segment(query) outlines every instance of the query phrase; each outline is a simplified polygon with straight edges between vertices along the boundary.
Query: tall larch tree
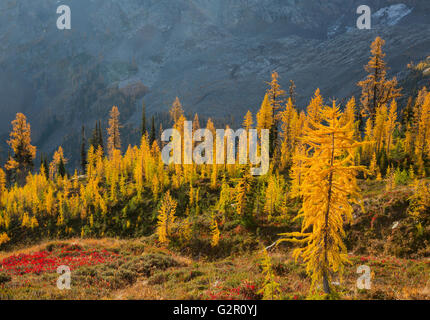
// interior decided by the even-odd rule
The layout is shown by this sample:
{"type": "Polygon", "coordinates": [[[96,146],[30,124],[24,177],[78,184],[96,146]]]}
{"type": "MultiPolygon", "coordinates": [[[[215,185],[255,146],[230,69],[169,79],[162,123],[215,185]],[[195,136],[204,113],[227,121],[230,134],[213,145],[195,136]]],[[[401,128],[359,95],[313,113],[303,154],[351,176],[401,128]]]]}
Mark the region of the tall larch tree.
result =
{"type": "MultiPolygon", "coordinates": [[[[381,151],[385,140],[385,132],[388,115],[388,110],[386,105],[384,103],[384,105],[377,107],[375,120],[375,124],[373,130],[373,137],[375,140],[375,151],[378,156],[381,151]]],[[[370,117],[369,120],[371,121],[370,117]]]]}
{"type": "Polygon", "coordinates": [[[193,120],[193,132],[200,129],[200,121],[197,113],[196,113],[193,120]]]}
{"type": "MultiPolygon", "coordinates": [[[[417,132],[415,146],[416,144],[415,150],[415,154],[418,161],[421,165],[423,167],[426,160],[430,159],[430,92],[427,93],[421,106],[421,111],[419,115],[418,119],[416,119],[417,123],[417,132]]],[[[422,173],[424,168],[419,168],[422,173]]]]}
{"type": "Polygon", "coordinates": [[[263,101],[260,109],[258,113],[257,114],[257,129],[259,130],[266,129],[270,130],[272,126],[273,122],[273,111],[272,107],[270,103],[268,94],[266,94],[263,101]]]}
{"type": "Polygon", "coordinates": [[[241,168],[241,177],[236,185],[234,198],[236,206],[236,211],[238,215],[243,216],[247,214],[252,214],[252,194],[251,196],[252,190],[253,178],[250,173],[250,169],[248,165],[241,168]]]}
{"type": "Polygon", "coordinates": [[[251,111],[248,110],[244,118],[243,122],[243,126],[246,131],[249,132],[253,125],[253,117],[251,111]]]}
{"type": "MultiPolygon", "coordinates": [[[[60,173],[59,170],[61,166],[64,166],[64,171],[65,169],[65,165],[66,165],[68,161],[64,156],[64,152],[62,147],[60,146],[54,153],[53,158],[50,164],[49,165],[49,178],[53,180],[59,174],[63,175],[64,177],[64,172],[60,173]]],[[[63,170],[63,168],[60,169],[63,170]]]]}
{"type": "Polygon", "coordinates": [[[344,264],[348,261],[346,249],[342,239],[345,235],[343,225],[345,221],[351,221],[353,211],[351,203],[357,203],[359,189],[356,182],[356,176],[361,167],[354,166],[354,150],[361,144],[353,140],[354,133],[352,121],[342,126],[341,121],[341,113],[334,101],[332,107],[324,107],[319,114],[321,122],[310,121],[304,135],[303,140],[309,151],[301,157],[302,162],[301,173],[303,181],[299,192],[303,199],[302,207],[297,218],[303,218],[301,232],[282,234],[286,237],[278,242],[291,241],[305,244],[305,246],[294,250],[295,258],[302,257],[306,265],[306,269],[312,278],[312,287],[322,282],[324,291],[330,293],[330,281],[332,272],[338,272],[342,273],[344,264]]]}
{"type": "Polygon", "coordinates": [[[280,164],[281,169],[283,169],[290,164],[293,150],[295,145],[295,127],[298,120],[298,115],[295,109],[293,102],[291,98],[289,98],[284,110],[280,113],[281,127],[281,135],[282,139],[281,150],[281,159],[280,164]]]}
{"type": "Polygon", "coordinates": [[[386,139],[386,151],[388,155],[390,152],[393,140],[393,135],[397,125],[397,102],[393,99],[390,106],[390,111],[389,111],[387,120],[386,125],[386,135],[385,133],[386,139]]]}
{"type": "Polygon", "coordinates": [[[113,155],[114,150],[121,150],[120,129],[119,117],[120,115],[118,108],[114,105],[110,113],[109,126],[107,130],[108,136],[108,151],[109,157],[112,157],[113,155]]]}
{"type": "Polygon", "coordinates": [[[13,128],[10,134],[10,138],[7,142],[13,151],[13,154],[6,164],[6,169],[12,171],[17,182],[22,185],[25,181],[26,176],[33,169],[33,161],[36,155],[36,147],[31,144],[31,128],[24,114],[18,113],[15,120],[12,121],[13,128]]]}
{"type": "Polygon", "coordinates": [[[273,70],[271,77],[272,78],[268,88],[267,93],[269,99],[269,103],[271,107],[272,117],[272,123],[270,128],[269,145],[270,143],[269,153],[273,156],[278,146],[279,124],[279,120],[278,114],[282,108],[283,104],[285,103],[285,99],[286,93],[281,87],[279,83],[279,76],[277,72],[273,70]]]}
{"type": "Polygon", "coordinates": [[[249,136],[250,129],[252,129],[254,123],[253,121],[253,117],[251,111],[248,110],[244,118],[243,122],[243,126],[246,131],[247,137],[247,152],[246,157],[248,160],[249,156],[249,146],[250,134],[249,136]]]}
{"type": "Polygon", "coordinates": [[[177,124],[181,116],[185,115],[184,114],[183,108],[181,103],[178,97],[177,96],[171,107],[169,111],[170,116],[174,124],[177,124]]]}
{"type": "Polygon", "coordinates": [[[371,58],[369,62],[365,67],[366,72],[368,72],[368,76],[365,80],[358,82],[358,86],[362,88],[361,103],[363,108],[362,110],[365,116],[370,117],[374,123],[376,118],[377,108],[401,96],[401,90],[398,86],[397,80],[395,77],[390,80],[386,80],[387,72],[387,67],[384,59],[386,55],[383,51],[382,48],[386,42],[378,36],[371,45],[371,58]]]}
{"type": "Polygon", "coordinates": [[[307,108],[307,119],[310,123],[314,122],[318,123],[320,119],[320,111],[324,105],[324,100],[322,96],[319,87],[315,92],[307,108]]]}

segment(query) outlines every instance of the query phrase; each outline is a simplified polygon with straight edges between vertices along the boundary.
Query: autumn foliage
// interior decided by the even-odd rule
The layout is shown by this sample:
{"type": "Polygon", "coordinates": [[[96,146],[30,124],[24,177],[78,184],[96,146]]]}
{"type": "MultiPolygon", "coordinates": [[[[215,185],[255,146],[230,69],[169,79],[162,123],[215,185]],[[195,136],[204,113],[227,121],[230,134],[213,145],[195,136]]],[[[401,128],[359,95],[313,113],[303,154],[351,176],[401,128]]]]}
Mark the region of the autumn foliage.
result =
{"type": "MultiPolygon", "coordinates": [[[[49,162],[35,170],[33,163],[36,156],[36,147],[32,145],[30,125],[20,112],[13,121],[9,141],[11,154],[0,174],[0,247],[42,238],[101,237],[131,237],[155,234],[159,246],[191,246],[193,242],[207,240],[208,250],[222,250],[225,240],[223,234],[229,222],[240,232],[241,228],[256,230],[262,225],[290,226],[293,220],[302,222],[300,230],[283,234],[281,239],[299,243],[293,255],[304,262],[314,289],[321,285],[327,293],[331,291],[330,284],[335,274],[342,273],[344,264],[348,263],[344,224],[353,221],[353,205],[359,203],[358,179],[374,180],[385,184],[389,190],[394,185],[415,180],[416,195],[410,200],[414,204],[410,214],[423,223],[428,212],[429,186],[420,180],[429,175],[430,155],[430,92],[424,87],[410,100],[411,114],[406,121],[401,121],[400,91],[395,78],[387,81],[387,67],[384,61],[383,40],[378,37],[371,47],[371,60],[365,68],[369,76],[358,84],[362,91],[360,99],[352,98],[342,105],[335,101],[325,101],[322,91],[316,89],[307,106],[297,107],[294,82],[288,93],[281,88],[279,74],[273,72],[260,108],[255,114],[248,110],[242,121],[249,142],[249,129],[270,129],[270,170],[265,176],[251,176],[252,163],[204,164],[165,164],[161,157],[162,146],[152,117],[151,133],[142,125],[142,136],[139,145],[125,147],[121,143],[120,109],[114,105],[109,116],[106,152],[103,143],[101,123],[97,123],[93,136],[82,148],[81,175],[76,171],[71,175],[67,173],[68,157],[60,145],[49,162]],[[294,205],[299,207],[299,215],[292,214],[294,205]]],[[[264,298],[276,298],[278,288],[271,268],[270,259],[266,252],[262,261],[265,277],[264,298]]],[[[188,115],[177,97],[170,111],[172,126],[182,133],[188,115]]],[[[206,127],[215,133],[215,119],[207,119],[206,127]]],[[[201,127],[197,113],[193,122],[193,132],[201,127]]],[[[30,265],[33,257],[16,257],[24,260],[30,265]]],[[[45,253],[40,253],[41,260],[49,256],[45,253]]],[[[11,266],[20,264],[13,259],[11,266]]],[[[215,163],[215,148],[212,155],[215,163]]]]}

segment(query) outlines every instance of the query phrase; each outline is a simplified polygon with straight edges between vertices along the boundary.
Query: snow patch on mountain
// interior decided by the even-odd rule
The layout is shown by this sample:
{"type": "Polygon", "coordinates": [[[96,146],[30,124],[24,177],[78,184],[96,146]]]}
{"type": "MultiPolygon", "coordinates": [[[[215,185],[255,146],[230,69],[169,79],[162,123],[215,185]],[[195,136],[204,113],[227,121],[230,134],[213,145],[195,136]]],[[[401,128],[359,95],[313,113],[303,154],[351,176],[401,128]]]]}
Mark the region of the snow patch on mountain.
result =
{"type": "Polygon", "coordinates": [[[382,8],[373,14],[373,18],[377,18],[378,24],[393,26],[399,23],[402,18],[403,18],[412,12],[413,8],[409,8],[404,4],[396,4],[394,5],[390,5],[392,6],[382,8]]]}

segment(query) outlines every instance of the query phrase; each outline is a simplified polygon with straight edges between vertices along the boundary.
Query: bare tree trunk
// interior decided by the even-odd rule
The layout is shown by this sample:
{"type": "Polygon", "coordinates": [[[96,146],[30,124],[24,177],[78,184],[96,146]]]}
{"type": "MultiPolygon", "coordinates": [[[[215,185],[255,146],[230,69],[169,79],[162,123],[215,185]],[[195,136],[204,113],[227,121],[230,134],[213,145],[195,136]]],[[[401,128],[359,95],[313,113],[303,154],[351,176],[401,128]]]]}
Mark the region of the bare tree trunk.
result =
{"type": "Polygon", "coordinates": [[[325,272],[323,276],[323,287],[324,291],[326,294],[330,294],[331,292],[331,290],[329,284],[327,273],[325,272]]]}

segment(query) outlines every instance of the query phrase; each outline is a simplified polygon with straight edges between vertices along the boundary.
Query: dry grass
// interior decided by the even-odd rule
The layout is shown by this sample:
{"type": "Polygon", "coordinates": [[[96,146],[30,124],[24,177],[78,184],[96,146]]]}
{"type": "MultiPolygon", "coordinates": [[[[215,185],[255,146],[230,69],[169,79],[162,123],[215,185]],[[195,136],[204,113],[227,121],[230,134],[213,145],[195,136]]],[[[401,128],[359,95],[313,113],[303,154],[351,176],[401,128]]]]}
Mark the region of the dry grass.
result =
{"type": "MultiPolygon", "coordinates": [[[[98,273],[95,278],[72,275],[72,291],[59,291],[55,285],[58,274],[30,274],[19,277],[14,276],[11,282],[0,286],[0,294],[13,299],[107,299],[120,300],[137,299],[141,300],[200,299],[212,299],[222,298],[225,293],[243,288],[245,282],[255,287],[255,292],[261,288],[263,277],[259,263],[259,251],[215,261],[195,260],[163,248],[151,245],[146,245],[143,252],[136,252],[136,246],[142,244],[146,239],[126,240],[108,239],[73,239],[64,242],[71,244],[77,244],[83,247],[111,250],[118,250],[126,263],[132,263],[137,258],[157,254],[173,258],[178,264],[165,270],[156,269],[148,276],[139,274],[133,282],[118,288],[109,288],[93,280],[106,275],[102,265],[93,268],[98,273]]],[[[430,299],[429,279],[430,265],[428,259],[416,260],[401,259],[390,257],[375,257],[351,256],[352,265],[346,267],[343,281],[335,287],[341,299],[430,299]],[[372,290],[357,290],[356,283],[358,276],[357,267],[363,264],[369,265],[372,271],[372,290]]],[[[281,299],[297,299],[316,298],[309,295],[310,282],[303,265],[295,263],[289,250],[278,248],[270,253],[274,272],[282,290],[281,299]]],[[[41,250],[56,241],[48,241],[13,253],[29,253],[41,250]]],[[[2,258],[7,257],[10,253],[2,253],[2,258]]],[[[237,298],[245,298],[241,293],[237,298]]]]}

